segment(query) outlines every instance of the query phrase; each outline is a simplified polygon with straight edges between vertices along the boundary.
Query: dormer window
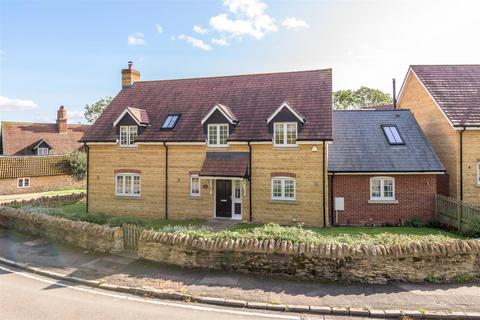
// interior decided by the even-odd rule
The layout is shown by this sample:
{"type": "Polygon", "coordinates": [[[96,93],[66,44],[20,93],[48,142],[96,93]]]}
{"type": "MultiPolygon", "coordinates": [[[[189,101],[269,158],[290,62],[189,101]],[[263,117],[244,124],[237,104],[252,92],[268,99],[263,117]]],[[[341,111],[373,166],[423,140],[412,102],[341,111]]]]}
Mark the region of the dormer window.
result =
{"type": "Polygon", "coordinates": [[[41,156],[46,155],[50,154],[49,153],[49,148],[43,147],[39,147],[37,150],[37,155],[41,156]]]}
{"type": "Polygon", "coordinates": [[[296,146],[297,134],[297,122],[275,122],[274,125],[274,146],[296,146]]]}
{"type": "Polygon", "coordinates": [[[138,135],[138,127],[136,126],[120,126],[120,146],[128,147],[135,146],[136,146],[135,141],[138,135]]]}
{"type": "Polygon", "coordinates": [[[227,124],[209,124],[208,127],[208,134],[207,136],[208,146],[217,147],[223,147],[228,146],[227,141],[229,134],[229,125],[227,124]]]}

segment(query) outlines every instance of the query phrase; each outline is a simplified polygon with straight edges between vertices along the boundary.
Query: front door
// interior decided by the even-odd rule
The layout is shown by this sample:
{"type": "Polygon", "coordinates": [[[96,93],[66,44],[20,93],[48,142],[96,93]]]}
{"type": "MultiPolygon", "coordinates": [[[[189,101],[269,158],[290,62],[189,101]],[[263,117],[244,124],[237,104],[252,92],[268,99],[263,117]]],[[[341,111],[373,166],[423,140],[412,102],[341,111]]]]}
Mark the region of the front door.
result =
{"type": "Polygon", "coordinates": [[[231,200],[232,196],[232,185],[231,180],[216,180],[216,217],[220,217],[231,218],[232,216],[232,204],[231,200]]]}

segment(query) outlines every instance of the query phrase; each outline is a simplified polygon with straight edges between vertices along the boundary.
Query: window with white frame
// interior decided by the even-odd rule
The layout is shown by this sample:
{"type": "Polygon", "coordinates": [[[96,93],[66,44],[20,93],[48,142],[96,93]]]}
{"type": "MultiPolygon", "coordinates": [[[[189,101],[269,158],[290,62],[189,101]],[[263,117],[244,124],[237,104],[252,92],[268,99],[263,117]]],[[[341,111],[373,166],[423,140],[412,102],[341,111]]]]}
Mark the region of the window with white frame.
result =
{"type": "Polygon", "coordinates": [[[138,135],[138,127],[136,126],[120,126],[120,145],[123,146],[135,146],[135,141],[138,135]]]}
{"type": "Polygon", "coordinates": [[[374,177],[370,179],[370,200],[395,200],[395,182],[394,178],[390,177],[374,177]]]}
{"type": "Polygon", "coordinates": [[[30,179],[28,178],[19,178],[17,183],[17,187],[20,188],[26,188],[30,186],[30,179]]]}
{"type": "Polygon", "coordinates": [[[295,146],[297,138],[297,122],[280,123],[276,122],[278,123],[274,123],[274,144],[278,146],[295,146]]]}
{"type": "Polygon", "coordinates": [[[49,153],[49,149],[44,147],[40,148],[37,148],[37,155],[41,156],[44,155],[48,155],[49,153]]]}
{"type": "Polygon", "coordinates": [[[207,138],[209,147],[210,146],[225,146],[227,145],[227,141],[229,134],[229,125],[227,124],[209,124],[208,127],[208,136],[207,138]]]}
{"type": "Polygon", "coordinates": [[[296,195],[295,194],[296,190],[295,182],[295,178],[289,177],[273,177],[272,180],[272,200],[295,200],[296,195]]]}
{"type": "Polygon", "coordinates": [[[198,175],[191,175],[190,178],[190,195],[193,196],[200,196],[200,179],[198,175]]]}
{"type": "Polygon", "coordinates": [[[129,173],[120,173],[116,174],[115,181],[115,194],[119,196],[129,196],[136,197],[140,196],[141,190],[141,179],[139,174],[129,173]]]}

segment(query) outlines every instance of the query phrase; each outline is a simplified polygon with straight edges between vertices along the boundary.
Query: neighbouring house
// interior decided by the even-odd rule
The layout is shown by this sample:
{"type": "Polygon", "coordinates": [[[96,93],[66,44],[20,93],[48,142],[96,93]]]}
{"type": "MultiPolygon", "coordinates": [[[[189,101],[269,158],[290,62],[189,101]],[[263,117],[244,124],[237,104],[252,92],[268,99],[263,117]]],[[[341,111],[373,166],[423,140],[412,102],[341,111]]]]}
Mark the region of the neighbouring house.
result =
{"type": "Polygon", "coordinates": [[[74,151],[84,149],[83,145],[80,141],[89,125],[67,124],[67,118],[66,109],[62,106],[58,109],[56,123],[3,122],[0,126],[1,143],[0,148],[1,152],[0,159],[0,194],[15,194],[77,188],[85,188],[86,181],[71,177],[68,163],[68,154],[74,151]]]}
{"type": "Polygon", "coordinates": [[[450,196],[475,204],[480,204],[480,65],[412,65],[409,69],[399,94],[398,103],[399,108],[407,108],[411,110],[429,141],[445,166],[450,179],[450,196]]]}
{"type": "Polygon", "coordinates": [[[330,221],[339,225],[367,225],[400,224],[412,218],[419,218],[427,222],[435,216],[434,199],[436,193],[442,193],[445,188],[444,167],[425,137],[410,111],[389,109],[377,110],[365,110],[333,111],[333,143],[329,149],[328,167],[333,208],[330,221]]]}
{"type": "Polygon", "coordinates": [[[87,211],[155,218],[181,219],[210,218],[236,219],[261,223],[272,222],[287,224],[302,222],[308,225],[323,226],[328,224],[328,179],[327,171],[328,153],[327,146],[332,140],[332,73],[330,69],[323,70],[153,81],[140,81],[140,73],[130,65],[122,71],[122,89],[82,139],[88,147],[88,188],[87,211]]]}

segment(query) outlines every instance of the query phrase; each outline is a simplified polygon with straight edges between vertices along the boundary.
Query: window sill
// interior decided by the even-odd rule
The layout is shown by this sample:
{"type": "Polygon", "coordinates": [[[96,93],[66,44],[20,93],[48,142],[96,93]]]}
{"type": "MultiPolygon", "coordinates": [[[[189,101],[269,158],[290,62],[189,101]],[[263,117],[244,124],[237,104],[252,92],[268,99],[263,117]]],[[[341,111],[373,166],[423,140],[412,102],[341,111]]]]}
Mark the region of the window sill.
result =
{"type": "Polygon", "coordinates": [[[275,199],[271,199],[270,202],[272,204],[285,204],[296,205],[296,200],[287,200],[275,199]]]}
{"type": "Polygon", "coordinates": [[[135,196],[119,195],[115,195],[115,198],[119,199],[132,200],[139,200],[143,198],[140,196],[135,196]]]}
{"type": "Polygon", "coordinates": [[[199,195],[191,195],[190,194],[189,199],[194,200],[200,200],[201,198],[201,196],[199,195]]]}
{"type": "Polygon", "coordinates": [[[278,150],[298,150],[299,148],[299,146],[297,145],[277,145],[273,144],[273,149],[278,150]]]}
{"type": "Polygon", "coordinates": [[[207,149],[225,149],[229,148],[229,145],[207,145],[207,149]]]}
{"type": "Polygon", "coordinates": [[[371,204],[398,204],[398,200],[369,200],[368,203],[371,204]]]}
{"type": "Polygon", "coordinates": [[[138,148],[138,145],[119,145],[119,148],[126,149],[133,149],[138,148]]]}

